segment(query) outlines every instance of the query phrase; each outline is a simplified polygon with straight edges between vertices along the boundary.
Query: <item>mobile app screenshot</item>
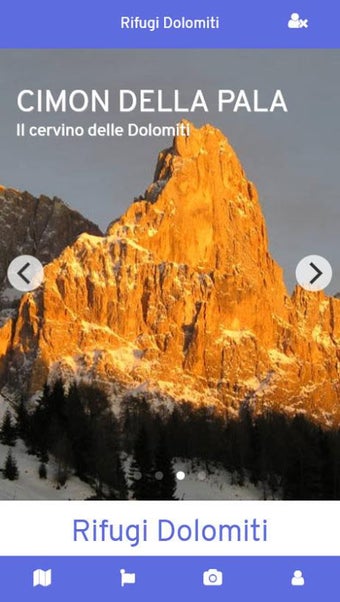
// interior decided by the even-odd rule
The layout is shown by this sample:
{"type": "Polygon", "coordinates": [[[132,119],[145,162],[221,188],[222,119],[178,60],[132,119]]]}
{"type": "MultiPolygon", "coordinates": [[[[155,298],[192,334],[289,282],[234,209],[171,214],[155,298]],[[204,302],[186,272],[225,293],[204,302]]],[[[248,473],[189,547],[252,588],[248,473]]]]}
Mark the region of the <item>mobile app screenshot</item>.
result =
{"type": "Polygon", "coordinates": [[[337,8],[304,3],[269,8],[267,4],[172,6],[100,3],[92,8],[75,4],[67,7],[8,7],[0,49],[0,565],[5,593],[15,600],[92,600],[96,597],[124,600],[241,600],[315,601],[335,591],[339,567],[340,431],[340,260],[339,248],[340,58],[337,8]]]}

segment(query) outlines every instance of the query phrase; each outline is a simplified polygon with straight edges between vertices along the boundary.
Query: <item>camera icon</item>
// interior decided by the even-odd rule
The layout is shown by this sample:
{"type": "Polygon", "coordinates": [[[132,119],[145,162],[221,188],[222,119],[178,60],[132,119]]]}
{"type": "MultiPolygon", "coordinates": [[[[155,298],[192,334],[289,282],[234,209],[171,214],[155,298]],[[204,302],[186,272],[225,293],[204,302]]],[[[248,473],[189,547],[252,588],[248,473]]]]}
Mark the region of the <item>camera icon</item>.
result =
{"type": "Polygon", "coordinates": [[[218,571],[217,569],[209,569],[203,573],[203,585],[206,586],[221,586],[223,583],[223,575],[222,571],[218,571]]]}

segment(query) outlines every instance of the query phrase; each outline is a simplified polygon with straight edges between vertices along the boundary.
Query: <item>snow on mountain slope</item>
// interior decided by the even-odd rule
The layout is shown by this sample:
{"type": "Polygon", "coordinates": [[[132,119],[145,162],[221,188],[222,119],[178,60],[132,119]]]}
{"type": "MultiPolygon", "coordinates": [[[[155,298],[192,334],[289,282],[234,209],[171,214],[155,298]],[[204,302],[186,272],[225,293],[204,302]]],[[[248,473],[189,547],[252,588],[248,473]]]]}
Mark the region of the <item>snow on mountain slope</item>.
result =
{"type": "Polygon", "coordinates": [[[237,485],[234,481],[232,474],[224,469],[215,465],[210,464],[208,468],[197,464],[194,468],[191,462],[178,460],[175,464],[175,471],[181,471],[186,474],[184,479],[178,481],[177,490],[176,494],[179,500],[263,500],[264,496],[270,498],[271,497],[263,485],[256,487],[246,480],[244,486],[237,485]]]}
{"type": "MultiPolygon", "coordinates": [[[[40,462],[36,456],[28,455],[22,441],[17,441],[16,446],[11,448],[0,444],[0,471],[3,467],[9,448],[18,464],[19,476],[18,480],[10,481],[6,479],[0,473],[0,500],[85,500],[94,495],[93,489],[88,485],[73,475],[69,476],[64,486],[56,486],[57,465],[51,458],[47,466],[47,479],[40,479],[38,473],[40,462]]],[[[174,464],[175,471],[183,471],[186,475],[184,480],[177,480],[177,486],[176,497],[180,500],[263,500],[263,489],[247,482],[243,487],[233,483],[232,475],[221,468],[210,466],[208,472],[198,465],[194,469],[191,462],[179,460],[174,464]]]]}
{"type": "Polygon", "coordinates": [[[19,472],[19,476],[18,480],[10,481],[6,479],[0,473],[0,500],[84,500],[94,495],[93,489],[88,485],[73,475],[69,477],[64,486],[58,487],[55,479],[57,471],[57,464],[51,459],[47,465],[47,479],[40,479],[38,472],[40,462],[38,458],[27,454],[25,447],[22,441],[17,441],[16,446],[11,448],[0,444],[0,470],[4,465],[9,448],[10,450],[17,463],[19,472]]]}

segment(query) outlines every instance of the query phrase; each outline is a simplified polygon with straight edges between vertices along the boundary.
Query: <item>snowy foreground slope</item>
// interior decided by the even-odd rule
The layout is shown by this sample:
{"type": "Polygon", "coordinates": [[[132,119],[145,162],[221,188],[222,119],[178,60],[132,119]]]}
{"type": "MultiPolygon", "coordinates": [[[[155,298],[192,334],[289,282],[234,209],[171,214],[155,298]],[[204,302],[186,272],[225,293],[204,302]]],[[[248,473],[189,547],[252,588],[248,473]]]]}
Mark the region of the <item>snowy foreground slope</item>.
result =
{"type": "MultiPolygon", "coordinates": [[[[0,500],[80,500],[85,499],[93,495],[93,490],[88,484],[83,482],[78,478],[72,475],[68,479],[66,483],[63,487],[57,486],[56,476],[57,472],[57,464],[51,458],[47,464],[47,479],[39,479],[39,470],[40,460],[36,457],[27,453],[25,444],[19,438],[14,447],[9,447],[0,443],[0,500]],[[11,450],[12,456],[16,461],[19,473],[19,479],[12,481],[3,478],[2,470],[9,450],[11,450]]],[[[9,404],[0,395],[0,420],[1,422],[7,409],[11,411],[9,404]]]]}
{"type": "Polygon", "coordinates": [[[243,487],[233,483],[233,478],[231,474],[222,468],[210,465],[209,468],[209,474],[199,466],[192,471],[191,462],[178,462],[175,467],[176,471],[181,471],[185,472],[186,476],[184,480],[178,481],[177,492],[177,498],[181,500],[259,500],[264,499],[264,492],[259,484],[257,488],[252,484],[246,481],[243,487]]]}
{"type": "MultiPolygon", "coordinates": [[[[89,484],[82,481],[69,471],[66,483],[62,486],[57,482],[58,464],[51,455],[46,465],[47,479],[39,479],[39,467],[41,462],[36,456],[28,454],[24,442],[18,438],[14,447],[0,444],[0,500],[85,500],[91,498],[95,495],[95,491],[89,484]],[[19,473],[19,479],[11,481],[3,477],[3,469],[9,449],[16,463],[19,473]]],[[[211,463],[207,464],[178,458],[174,463],[175,474],[182,478],[177,478],[177,485],[176,496],[178,500],[261,500],[268,495],[260,483],[257,487],[245,480],[243,487],[235,483],[235,478],[231,473],[220,467],[211,463]]],[[[0,423],[7,409],[13,413],[9,404],[0,395],[0,423]]],[[[123,464],[126,478],[129,484],[129,469],[131,462],[131,457],[124,455],[123,464]]]]}
{"type": "MultiPolygon", "coordinates": [[[[25,446],[23,442],[18,440],[15,447],[11,448],[13,456],[16,460],[19,472],[19,476],[18,480],[12,481],[5,479],[0,474],[0,500],[80,500],[85,499],[93,495],[93,491],[90,486],[74,476],[70,476],[64,486],[57,488],[57,484],[55,478],[57,467],[55,463],[51,460],[47,463],[47,479],[40,479],[38,472],[40,461],[36,456],[28,455],[25,450],[25,446]]],[[[4,465],[8,450],[8,447],[0,444],[0,469],[4,465]]]]}
{"type": "MultiPolygon", "coordinates": [[[[64,486],[58,486],[56,481],[57,465],[51,458],[47,465],[47,479],[40,479],[38,473],[40,461],[37,457],[27,454],[23,442],[18,440],[15,447],[11,449],[18,466],[19,474],[18,480],[12,481],[4,479],[0,473],[0,500],[83,500],[93,497],[95,492],[89,485],[73,475],[69,476],[64,486]]],[[[232,483],[232,477],[230,473],[215,467],[209,467],[209,475],[198,464],[193,471],[192,462],[177,461],[174,470],[184,472],[186,476],[183,480],[178,480],[176,497],[180,500],[255,500],[263,499],[263,491],[248,483],[241,487],[232,483]]],[[[3,468],[9,447],[0,444],[0,469],[3,468]]]]}

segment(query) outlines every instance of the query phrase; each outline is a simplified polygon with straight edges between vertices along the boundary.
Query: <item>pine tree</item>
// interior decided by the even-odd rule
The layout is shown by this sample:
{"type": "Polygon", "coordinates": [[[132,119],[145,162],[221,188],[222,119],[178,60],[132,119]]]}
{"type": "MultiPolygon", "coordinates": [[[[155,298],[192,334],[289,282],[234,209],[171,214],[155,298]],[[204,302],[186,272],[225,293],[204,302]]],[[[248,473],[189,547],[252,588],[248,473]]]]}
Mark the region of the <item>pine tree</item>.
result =
{"type": "Polygon", "coordinates": [[[45,463],[42,462],[39,466],[39,478],[42,479],[46,479],[47,477],[47,471],[45,463]]]}
{"type": "Polygon", "coordinates": [[[19,477],[19,472],[17,466],[16,460],[15,459],[12,455],[11,451],[9,449],[6,459],[5,464],[3,470],[3,474],[4,478],[13,481],[13,480],[17,480],[19,477]]]}
{"type": "Polygon", "coordinates": [[[38,456],[39,459],[42,464],[47,464],[49,461],[49,456],[46,450],[44,449],[39,451],[38,456]]]}
{"type": "Polygon", "coordinates": [[[68,434],[72,444],[72,448],[74,456],[74,467],[77,475],[81,478],[87,477],[91,472],[94,465],[93,454],[93,430],[95,422],[86,410],[86,406],[82,398],[86,396],[89,387],[80,389],[75,383],[70,386],[66,401],[67,425],[68,434]]]}
{"type": "Polygon", "coordinates": [[[154,472],[156,496],[155,499],[164,500],[176,500],[176,479],[172,461],[169,454],[164,431],[161,431],[158,447],[156,451],[155,458],[154,472]]]}
{"type": "Polygon", "coordinates": [[[16,423],[17,433],[20,438],[26,443],[30,440],[30,417],[25,405],[25,402],[22,400],[17,408],[16,413],[16,423]]]}
{"type": "Polygon", "coordinates": [[[99,496],[108,497],[111,499],[127,499],[127,487],[124,473],[119,453],[119,446],[118,427],[116,418],[110,413],[106,413],[97,419],[93,426],[92,462],[91,473],[95,476],[97,493],[99,496]]]}
{"type": "Polygon", "coordinates": [[[122,464],[119,454],[117,454],[113,462],[112,468],[113,476],[112,483],[108,482],[109,492],[106,498],[109,499],[117,499],[124,500],[128,499],[128,490],[125,475],[122,464]]]}
{"type": "Polygon", "coordinates": [[[0,441],[5,445],[11,446],[15,446],[17,435],[15,426],[12,423],[12,419],[9,410],[7,410],[4,415],[1,427],[0,434],[0,441]]]}
{"type": "Polygon", "coordinates": [[[153,471],[153,465],[147,430],[143,426],[140,430],[136,440],[132,462],[130,467],[129,476],[130,481],[132,482],[131,487],[133,498],[137,500],[154,500],[157,494],[155,486],[155,481],[153,471]]]}

